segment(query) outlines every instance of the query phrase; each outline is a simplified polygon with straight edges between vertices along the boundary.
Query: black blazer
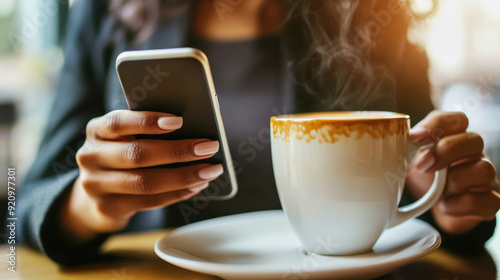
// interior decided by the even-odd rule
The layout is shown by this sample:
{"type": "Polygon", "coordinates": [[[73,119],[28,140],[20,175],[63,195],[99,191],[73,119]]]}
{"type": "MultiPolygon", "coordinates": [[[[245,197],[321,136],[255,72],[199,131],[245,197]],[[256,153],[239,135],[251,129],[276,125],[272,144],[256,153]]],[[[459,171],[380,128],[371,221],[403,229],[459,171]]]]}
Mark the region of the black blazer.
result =
{"type": "MultiPolygon", "coordinates": [[[[59,79],[51,113],[40,148],[39,153],[21,189],[18,212],[19,218],[18,236],[26,244],[44,253],[55,261],[64,264],[73,264],[83,262],[95,257],[99,247],[108,235],[99,236],[91,243],[82,248],[75,248],[66,243],[64,235],[57,231],[56,215],[63,194],[67,192],[79,173],[75,158],[76,152],[85,140],[85,128],[89,120],[117,109],[128,109],[114,67],[115,59],[120,52],[132,49],[144,49],[167,48],[186,46],[190,27],[191,10],[172,18],[163,20],[151,38],[139,46],[133,46],[125,40],[112,41],[116,22],[107,14],[107,1],[93,0],[76,1],[72,9],[64,52],[65,61],[59,79]]],[[[428,65],[424,54],[408,44],[404,54],[405,59],[396,75],[397,93],[393,103],[396,107],[378,109],[395,110],[409,114],[414,122],[423,118],[433,107],[429,96],[430,88],[427,76],[428,65]]],[[[165,210],[150,211],[136,214],[128,229],[144,229],[162,226],[175,226],[181,224],[179,209],[173,206],[165,210]]],[[[495,222],[484,223],[473,231],[464,236],[444,236],[444,242],[456,247],[480,248],[492,234],[495,222]]],[[[295,111],[316,110],[301,88],[293,84],[289,74],[284,76],[290,104],[295,104],[295,111]]],[[[198,220],[218,215],[207,211],[207,216],[199,215],[198,220]]],[[[239,209],[230,209],[225,214],[236,213],[239,209]]],[[[431,216],[427,215],[426,220],[433,224],[431,216]]]]}

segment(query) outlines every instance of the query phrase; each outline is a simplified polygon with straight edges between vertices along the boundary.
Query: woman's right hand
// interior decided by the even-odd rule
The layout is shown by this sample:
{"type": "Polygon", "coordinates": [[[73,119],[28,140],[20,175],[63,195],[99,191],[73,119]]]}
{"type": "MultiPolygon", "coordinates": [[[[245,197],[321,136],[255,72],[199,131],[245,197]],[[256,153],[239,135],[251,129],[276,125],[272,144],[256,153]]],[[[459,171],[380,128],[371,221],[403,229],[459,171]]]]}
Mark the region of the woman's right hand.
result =
{"type": "Polygon", "coordinates": [[[71,237],[73,242],[84,243],[99,234],[113,232],[123,229],[133,215],[139,211],[162,207],[190,198],[208,186],[208,183],[223,173],[223,167],[219,164],[215,165],[194,163],[185,167],[169,168],[144,168],[180,162],[189,162],[211,157],[219,150],[219,142],[206,139],[163,140],[135,139],[134,135],[143,134],[165,134],[180,128],[182,124],[182,118],[169,114],[154,112],[118,110],[92,120],[87,124],[85,144],[78,150],[76,157],[80,172],[71,191],[64,201],[60,218],[61,230],[71,237]]]}

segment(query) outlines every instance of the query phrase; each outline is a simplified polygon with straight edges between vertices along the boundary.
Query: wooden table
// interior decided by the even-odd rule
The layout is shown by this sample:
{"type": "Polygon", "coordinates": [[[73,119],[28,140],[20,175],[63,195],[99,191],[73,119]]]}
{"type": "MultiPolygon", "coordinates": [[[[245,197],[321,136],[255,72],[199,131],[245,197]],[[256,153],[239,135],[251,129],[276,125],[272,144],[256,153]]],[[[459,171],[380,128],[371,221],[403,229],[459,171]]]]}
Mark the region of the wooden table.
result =
{"type": "MultiPolygon", "coordinates": [[[[106,255],[112,257],[110,261],[67,268],[61,267],[54,263],[43,255],[24,247],[17,247],[17,273],[7,271],[6,259],[7,249],[5,245],[0,247],[0,279],[26,279],[33,280],[52,279],[57,280],[78,279],[129,280],[168,279],[195,279],[199,280],[220,278],[201,274],[182,269],[165,262],[155,255],[153,248],[155,241],[170,231],[163,230],[140,233],[115,235],[106,242],[103,249],[106,255]]],[[[491,280],[500,279],[496,270],[500,270],[500,227],[497,225],[497,231],[494,237],[488,243],[486,252],[480,256],[470,257],[461,257],[440,249],[379,279],[387,280],[391,279],[402,280],[406,279],[417,280],[429,279],[450,280],[491,280]]]]}

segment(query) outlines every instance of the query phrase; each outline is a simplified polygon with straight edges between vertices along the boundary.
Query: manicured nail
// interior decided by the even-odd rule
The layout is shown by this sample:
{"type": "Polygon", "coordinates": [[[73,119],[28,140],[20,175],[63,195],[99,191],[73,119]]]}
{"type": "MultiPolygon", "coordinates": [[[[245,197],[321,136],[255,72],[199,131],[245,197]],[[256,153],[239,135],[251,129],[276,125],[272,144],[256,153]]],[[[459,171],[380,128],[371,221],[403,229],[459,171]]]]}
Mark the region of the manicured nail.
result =
{"type": "Polygon", "coordinates": [[[199,175],[200,178],[206,180],[214,178],[222,174],[223,172],[223,168],[221,164],[216,164],[218,165],[212,165],[204,168],[200,170],[198,175],[199,175]]]}
{"type": "Polygon", "coordinates": [[[421,127],[414,127],[414,128],[410,130],[410,134],[412,139],[416,142],[420,141],[421,140],[427,136],[427,131],[425,128],[421,127]]]}
{"type": "Polygon", "coordinates": [[[207,182],[205,182],[200,185],[194,186],[189,188],[189,191],[194,192],[199,192],[204,189],[208,187],[209,183],[207,182]]]}
{"type": "Polygon", "coordinates": [[[215,153],[219,150],[219,142],[217,141],[208,141],[206,142],[202,142],[195,145],[194,150],[195,155],[199,156],[203,156],[215,153]]]}
{"type": "Polygon", "coordinates": [[[421,172],[425,172],[429,170],[433,165],[435,162],[435,158],[432,152],[429,149],[424,155],[419,158],[417,163],[416,166],[421,172]]]}
{"type": "Polygon", "coordinates": [[[183,125],[183,121],[182,117],[162,117],[158,119],[158,126],[162,129],[167,130],[171,130],[178,129],[183,125]]]}

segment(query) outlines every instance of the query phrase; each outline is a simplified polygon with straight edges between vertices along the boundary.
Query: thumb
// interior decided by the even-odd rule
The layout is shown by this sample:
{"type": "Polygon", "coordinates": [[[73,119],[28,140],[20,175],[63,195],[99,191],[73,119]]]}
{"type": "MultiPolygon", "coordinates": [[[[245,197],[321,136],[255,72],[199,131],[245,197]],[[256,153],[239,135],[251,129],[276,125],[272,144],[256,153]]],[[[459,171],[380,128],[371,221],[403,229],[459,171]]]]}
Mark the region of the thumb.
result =
{"type": "Polygon", "coordinates": [[[430,136],[430,131],[423,126],[419,126],[418,123],[416,126],[411,129],[409,133],[408,140],[409,142],[417,145],[420,146],[432,143],[432,140],[430,136]]]}

